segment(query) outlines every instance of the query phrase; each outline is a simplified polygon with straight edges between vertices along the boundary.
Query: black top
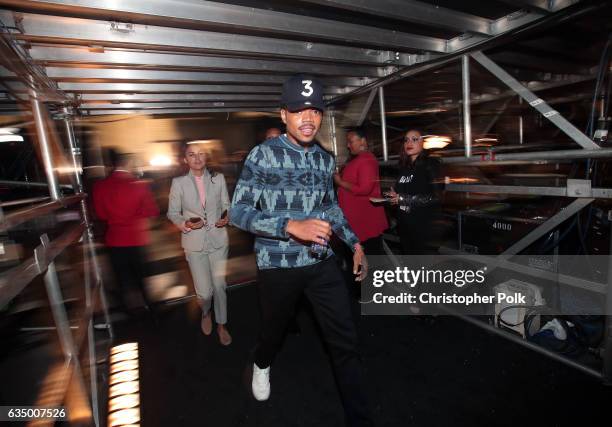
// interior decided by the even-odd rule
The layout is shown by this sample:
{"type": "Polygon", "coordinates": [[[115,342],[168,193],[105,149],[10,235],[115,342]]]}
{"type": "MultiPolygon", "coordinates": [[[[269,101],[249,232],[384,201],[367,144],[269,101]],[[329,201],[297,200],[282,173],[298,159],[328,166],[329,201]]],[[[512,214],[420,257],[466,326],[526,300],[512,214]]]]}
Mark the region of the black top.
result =
{"type": "Polygon", "coordinates": [[[430,214],[434,208],[438,205],[439,199],[439,194],[443,185],[440,181],[440,163],[438,159],[429,157],[425,151],[419,155],[415,161],[408,165],[400,166],[398,177],[394,186],[395,190],[402,198],[398,212],[400,218],[405,216],[426,215],[430,214]]]}

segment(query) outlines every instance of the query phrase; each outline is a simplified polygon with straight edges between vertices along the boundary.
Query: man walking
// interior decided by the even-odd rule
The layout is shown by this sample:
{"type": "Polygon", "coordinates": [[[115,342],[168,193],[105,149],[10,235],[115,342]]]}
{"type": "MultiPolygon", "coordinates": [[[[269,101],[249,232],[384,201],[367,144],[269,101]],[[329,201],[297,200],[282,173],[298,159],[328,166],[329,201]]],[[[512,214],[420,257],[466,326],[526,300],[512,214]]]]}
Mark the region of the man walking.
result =
{"type": "Polygon", "coordinates": [[[298,75],[287,80],[283,87],[281,117],[286,126],[286,134],[266,141],[255,147],[248,155],[234,193],[230,217],[232,224],[256,235],[255,248],[259,273],[258,287],[262,316],[262,325],[254,356],[252,387],[254,397],[261,401],[268,399],[270,392],[270,367],[283,339],[287,324],[293,315],[295,303],[303,293],[311,301],[314,313],[329,348],[348,426],[372,426],[367,408],[361,363],[357,348],[357,335],[350,308],[347,289],[343,282],[343,276],[327,245],[332,231],[354,251],[353,268],[358,281],[366,276],[367,265],[362,247],[346,221],[335,199],[332,175],[335,168],[334,158],[314,142],[321,123],[324,106],[322,85],[312,76],[298,75]]]}

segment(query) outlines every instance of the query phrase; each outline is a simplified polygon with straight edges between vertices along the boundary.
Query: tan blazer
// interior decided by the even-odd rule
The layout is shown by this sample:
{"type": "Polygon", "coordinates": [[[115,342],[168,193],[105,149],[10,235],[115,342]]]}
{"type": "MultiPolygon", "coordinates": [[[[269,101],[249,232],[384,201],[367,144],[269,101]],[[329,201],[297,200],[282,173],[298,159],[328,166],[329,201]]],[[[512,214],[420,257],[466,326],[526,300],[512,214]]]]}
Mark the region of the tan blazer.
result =
{"type": "MultiPolygon", "coordinates": [[[[218,228],[214,226],[225,210],[229,210],[230,204],[224,174],[218,173],[211,179],[211,174],[205,169],[203,176],[204,180],[206,201],[205,206],[206,215],[210,229],[206,231],[205,227],[182,234],[182,247],[187,251],[203,251],[210,252],[228,245],[228,235],[226,227],[218,228]]],[[[191,171],[186,175],[173,179],[169,196],[169,204],[167,216],[173,223],[179,226],[192,217],[204,218],[204,212],[193,174],[191,171]]]]}

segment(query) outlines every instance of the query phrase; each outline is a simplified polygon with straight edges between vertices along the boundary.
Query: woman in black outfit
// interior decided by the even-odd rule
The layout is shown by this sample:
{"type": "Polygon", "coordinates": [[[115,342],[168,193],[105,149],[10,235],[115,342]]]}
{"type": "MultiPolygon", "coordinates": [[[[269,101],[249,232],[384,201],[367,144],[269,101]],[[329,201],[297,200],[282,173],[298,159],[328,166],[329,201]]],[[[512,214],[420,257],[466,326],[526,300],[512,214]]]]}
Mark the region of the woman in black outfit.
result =
{"type": "Polygon", "coordinates": [[[398,231],[402,248],[402,253],[407,255],[430,254],[436,252],[427,244],[433,235],[432,223],[439,210],[439,195],[441,187],[439,176],[440,163],[437,159],[429,157],[423,146],[423,138],[419,130],[410,130],[405,134],[399,155],[399,175],[394,187],[384,195],[392,199],[391,203],[398,206],[397,214],[398,226],[398,231]]]}

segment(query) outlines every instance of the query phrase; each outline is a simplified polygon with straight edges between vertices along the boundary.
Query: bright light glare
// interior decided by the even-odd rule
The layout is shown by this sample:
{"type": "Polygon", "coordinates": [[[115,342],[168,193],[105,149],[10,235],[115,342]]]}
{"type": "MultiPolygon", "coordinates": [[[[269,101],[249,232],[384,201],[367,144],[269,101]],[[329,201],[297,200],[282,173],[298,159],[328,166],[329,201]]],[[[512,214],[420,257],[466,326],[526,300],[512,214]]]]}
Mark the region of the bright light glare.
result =
{"type": "Polygon", "coordinates": [[[140,411],[137,409],[123,409],[109,415],[109,421],[108,425],[111,427],[117,426],[121,426],[138,423],[140,420],[140,411]]]}
{"type": "Polygon", "coordinates": [[[118,373],[113,374],[111,379],[109,382],[110,385],[115,385],[113,384],[125,382],[134,381],[138,380],[138,376],[139,374],[138,370],[129,370],[131,371],[126,371],[118,373]]]}
{"type": "Polygon", "coordinates": [[[0,143],[5,142],[23,142],[24,138],[21,136],[15,134],[20,130],[17,128],[10,128],[6,127],[4,128],[0,128],[0,143]]]}
{"type": "Polygon", "coordinates": [[[163,155],[157,155],[150,160],[150,165],[153,166],[164,167],[172,165],[172,160],[170,157],[163,155]]]}
{"type": "Polygon", "coordinates": [[[453,178],[446,176],[444,182],[445,184],[458,183],[474,183],[479,182],[479,180],[475,178],[463,177],[459,177],[453,178]]]}
{"type": "Polygon", "coordinates": [[[112,412],[123,409],[127,409],[137,407],[140,405],[139,394],[131,394],[129,395],[125,395],[113,398],[109,402],[109,412],[113,413],[112,412]]]}
{"type": "Polygon", "coordinates": [[[109,389],[109,396],[112,397],[123,395],[138,393],[139,391],[139,381],[132,381],[130,382],[126,382],[113,385],[109,389]]]}
{"type": "Polygon", "coordinates": [[[109,400],[108,421],[107,425],[110,427],[117,426],[138,426],[140,422],[140,409],[138,357],[138,343],[127,343],[117,346],[111,349],[111,365],[109,383],[109,400]]]}
{"type": "Polygon", "coordinates": [[[127,351],[133,351],[138,350],[138,343],[127,343],[120,345],[116,346],[111,349],[111,354],[115,354],[127,351]]]}
{"type": "Polygon", "coordinates": [[[450,144],[451,138],[447,136],[427,135],[423,137],[424,141],[423,147],[426,149],[440,149],[445,147],[450,144]]]}
{"type": "Polygon", "coordinates": [[[111,355],[111,363],[115,364],[114,363],[128,360],[137,359],[138,357],[138,353],[137,349],[132,351],[126,351],[124,352],[111,355]]]}
{"type": "Polygon", "coordinates": [[[0,135],[0,143],[7,142],[23,142],[24,138],[23,137],[19,135],[1,134],[0,135]]]}

